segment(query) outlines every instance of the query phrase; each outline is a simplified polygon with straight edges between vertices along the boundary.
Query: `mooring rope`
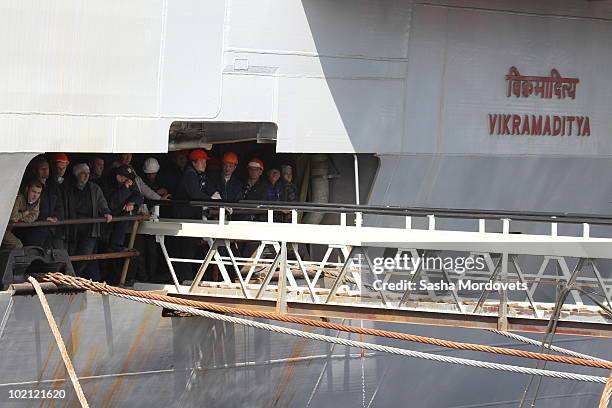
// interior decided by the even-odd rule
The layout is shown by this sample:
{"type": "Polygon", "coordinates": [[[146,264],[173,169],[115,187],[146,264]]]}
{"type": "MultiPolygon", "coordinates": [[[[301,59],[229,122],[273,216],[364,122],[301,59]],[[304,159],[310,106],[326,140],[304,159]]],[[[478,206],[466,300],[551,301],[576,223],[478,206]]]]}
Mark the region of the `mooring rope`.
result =
{"type": "Polygon", "coordinates": [[[608,408],[610,400],[612,396],[612,374],[611,372],[601,397],[600,402],[598,408],[608,408]]]}
{"type": "MultiPolygon", "coordinates": [[[[584,359],[610,363],[608,360],[603,359],[589,355],[553,345],[544,344],[544,347],[552,351],[554,351],[571,356],[584,359]]],[[[536,346],[540,347],[543,342],[536,340],[523,336],[513,333],[505,331],[501,331],[493,329],[486,329],[489,331],[496,334],[512,339],[520,341],[527,344],[536,346]]]]}
{"type": "Polygon", "coordinates": [[[168,303],[200,309],[204,309],[216,312],[285,322],[353,333],[421,343],[453,349],[483,352],[560,363],[562,363],[612,370],[612,362],[573,357],[560,356],[514,349],[469,343],[465,343],[410,334],[332,323],[268,312],[257,311],[219,305],[213,303],[186,299],[110,286],[104,283],[95,282],[81,278],[64,275],[60,273],[35,274],[38,279],[58,284],[62,284],[101,293],[119,294],[166,302],[168,303]]]}
{"type": "Polygon", "coordinates": [[[110,293],[111,295],[130,300],[189,314],[208,318],[229,323],[241,325],[282,334],[351,347],[433,361],[516,373],[548,377],[553,378],[606,384],[607,378],[595,376],[539,369],[460,358],[439,355],[358,341],[323,335],[259,322],[236,317],[219,314],[195,308],[138,296],[134,296],[115,293],[110,293]]]}
{"type": "Polygon", "coordinates": [[[89,408],[89,405],[86,399],[75,371],[60,333],[56,322],[53,316],[45,296],[37,280],[31,276],[27,279],[33,286],[35,290],[54,337],[62,358],[65,365],[79,401],[82,408],[89,408]]]}

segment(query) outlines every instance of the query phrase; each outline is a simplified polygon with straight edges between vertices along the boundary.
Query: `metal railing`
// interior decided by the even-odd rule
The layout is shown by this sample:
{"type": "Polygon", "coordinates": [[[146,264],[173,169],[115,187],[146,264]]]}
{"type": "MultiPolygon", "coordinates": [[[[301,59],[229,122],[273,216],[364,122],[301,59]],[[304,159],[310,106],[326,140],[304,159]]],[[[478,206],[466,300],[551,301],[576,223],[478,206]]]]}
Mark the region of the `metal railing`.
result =
{"type": "Polygon", "coordinates": [[[141,255],[134,248],[135,239],[140,222],[151,219],[150,215],[127,215],[125,216],[113,216],[111,220],[107,221],[105,217],[82,218],[53,221],[37,221],[29,223],[20,222],[16,223],[9,223],[7,228],[33,228],[56,227],[72,225],[97,224],[124,222],[132,222],[132,227],[128,243],[127,251],[99,253],[98,254],[76,255],[71,255],[69,258],[71,262],[84,262],[98,260],[125,259],[124,260],[119,281],[120,285],[124,285],[126,280],[131,258],[141,255]]]}
{"type": "Polygon", "coordinates": [[[298,223],[298,213],[315,212],[340,215],[340,225],[346,225],[347,214],[355,215],[355,225],[362,226],[363,215],[404,217],[406,228],[412,228],[412,217],[427,218],[428,229],[436,230],[436,219],[478,220],[478,232],[486,232],[486,220],[493,220],[502,222],[502,232],[509,233],[511,221],[522,221],[536,223],[550,223],[550,235],[554,236],[558,235],[558,224],[577,224],[582,227],[582,237],[590,237],[592,225],[599,226],[607,226],[612,225],[612,215],[551,212],[540,212],[505,210],[460,209],[441,208],[380,206],[333,203],[264,202],[252,201],[224,202],[219,200],[201,201],[175,200],[159,200],[150,202],[154,207],[153,216],[158,219],[159,213],[159,206],[168,206],[183,205],[204,207],[218,211],[218,219],[221,224],[226,220],[227,208],[231,208],[237,215],[243,212],[252,213],[260,213],[267,212],[267,222],[273,222],[274,212],[291,213],[291,223],[298,223]]]}
{"type": "MultiPolygon", "coordinates": [[[[21,228],[44,227],[48,227],[70,225],[92,224],[99,223],[107,223],[106,218],[102,217],[97,217],[93,218],[87,218],[69,219],[54,221],[37,221],[29,223],[20,222],[14,223],[9,223],[8,226],[12,228],[21,228]]],[[[110,223],[113,223],[127,221],[142,221],[150,219],[150,215],[132,215],[128,216],[113,216],[110,223]]]]}
{"type": "MultiPolygon", "coordinates": [[[[612,225],[612,216],[581,214],[411,207],[372,206],[364,205],[242,201],[238,202],[161,200],[148,203],[153,205],[151,216],[114,216],[112,222],[133,221],[129,247],[133,249],[136,233],[155,235],[178,293],[183,291],[173,267],[176,262],[200,264],[199,271],[190,285],[188,295],[208,296],[250,302],[274,302],[277,311],[286,312],[292,308],[312,313],[330,313],[325,316],[339,316],[345,313],[365,313],[380,319],[388,318],[413,321],[409,314],[413,311],[467,316],[462,324],[493,327],[490,318],[496,319],[496,328],[534,328],[550,314],[550,306],[537,300],[541,285],[574,284],[581,290],[601,290],[603,302],[610,306],[612,282],[599,272],[601,259],[612,259],[612,251],[607,255],[594,251],[581,255],[585,244],[602,239],[590,239],[590,225],[612,225]],[[513,247],[483,249],[468,241],[462,242],[461,251],[486,259],[486,269],[468,276],[475,281],[507,281],[511,275],[528,286],[521,301],[508,299],[507,293],[484,290],[475,297],[456,290],[447,291],[443,297],[438,297],[433,289],[417,293],[409,291],[389,296],[379,293],[365,294],[361,291],[377,277],[372,274],[372,262],[368,254],[368,241],[372,236],[385,237],[378,247],[385,248],[392,240],[386,236],[396,237],[397,253],[410,252],[414,258],[446,250],[439,242],[415,243],[427,232],[438,238],[447,236],[447,231],[436,226],[436,219],[478,220],[478,232],[466,232],[483,240],[500,238],[511,243],[513,247]],[[583,232],[566,256],[528,249],[530,244],[517,244],[516,236],[510,236],[510,221],[522,221],[550,224],[550,231],[542,237],[547,242],[557,242],[557,223],[582,225],[583,232]],[[163,242],[166,235],[204,238],[210,248],[203,259],[184,259],[170,256],[163,242]],[[201,220],[165,219],[159,217],[160,207],[178,206],[206,207],[216,219],[201,220]],[[317,212],[340,215],[339,225],[318,225],[300,224],[298,213],[317,212]],[[364,215],[405,218],[403,227],[363,227],[361,221],[364,215]],[[302,236],[312,237],[311,244],[326,246],[322,259],[302,259],[297,246],[306,242],[302,236]],[[233,222],[229,220],[230,207],[234,216],[241,213],[267,214],[263,222],[233,222]],[[518,257],[522,254],[544,256],[536,271],[530,273],[518,257]],[[257,250],[249,255],[235,253],[234,241],[258,241],[257,250]],[[223,283],[203,280],[204,274],[210,265],[218,266],[223,283]],[[291,229],[278,224],[273,215],[279,212],[291,215],[291,229]],[[485,220],[496,220],[502,223],[501,233],[486,231],[485,220]],[[427,222],[421,230],[412,227],[412,217],[426,218],[427,222]],[[578,276],[587,268],[593,268],[595,277],[578,276]],[[347,215],[355,216],[355,228],[347,225],[347,215]],[[546,269],[554,263],[557,274],[546,273],[546,269]],[[530,326],[525,323],[529,319],[540,322],[530,326]],[[356,266],[355,257],[366,261],[356,266]],[[265,258],[266,251],[272,253],[272,258],[265,258]]],[[[580,292],[574,292],[572,307],[579,307],[589,320],[581,333],[603,333],[602,329],[587,325],[609,324],[609,320],[596,314],[592,306],[584,305],[580,292]]],[[[409,278],[412,283],[416,280],[454,282],[459,278],[447,270],[429,270],[422,265],[413,269],[409,278]]],[[[51,222],[17,223],[12,227],[47,227],[107,222],[104,217],[51,222]]],[[[75,262],[96,259],[125,258],[121,279],[124,284],[131,255],[124,252],[70,257],[75,262]]],[[[561,323],[561,330],[570,333],[578,323],[568,320],[561,323]]],[[[612,240],[604,239],[602,244],[612,246],[612,240]]],[[[419,317],[420,321],[438,322],[419,317]]]]}
{"type": "Polygon", "coordinates": [[[302,212],[319,212],[340,214],[344,213],[351,214],[359,213],[373,215],[406,216],[416,216],[424,217],[430,215],[443,218],[478,219],[500,219],[509,218],[514,220],[538,222],[577,223],[590,223],[596,225],[612,225],[612,215],[551,212],[541,212],[505,210],[459,209],[428,207],[407,207],[362,205],[335,203],[311,203],[289,202],[266,202],[245,200],[237,202],[225,202],[218,200],[201,201],[187,200],[154,200],[152,204],[162,206],[186,205],[213,208],[228,208],[265,211],[270,210],[294,210],[302,212]]]}
{"type": "MultiPolygon", "coordinates": [[[[497,328],[540,330],[551,312],[550,300],[543,302],[551,285],[574,285],[572,307],[582,312],[562,322],[560,330],[570,334],[577,326],[586,322],[578,331],[600,335],[609,329],[610,318],[598,315],[597,307],[583,291],[599,290],[604,307],[612,307],[612,280],[599,273],[605,260],[612,260],[612,238],[590,238],[590,225],[612,225],[612,216],[585,214],[432,208],[409,208],[344,204],[325,204],[285,202],[155,201],[152,222],[144,223],[140,233],[155,235],[171,272],[177,292],[187,296],[232,299],[263,306],[273,300],[277,311],[297,310],[314,314],[330,312],[326,316],[344,316],[361,313],[383,319],[391,317],[392,321],[427,321],[423,316],[412,320],[410,314],[413,310],[447,316],[465,315],[461,324],[492,327],[491,317],[497,328]],[[363,289],[375,279],[368,248],[397,249],[397,256],[407,252],[415,258],[446,251],[457,251],[486,259],[486,268],[464,276],[476,282],[507,282],[512,278],[527,286],[512,300],[505,291],[483,290],[474,295],[454,289],[446,290],[441,298],[435,290],[407,291],[387,296],[370,291],[364,295],[363,289]],[[165,235],[204,238],[209,248],[203,259],[184,259],[170,256],[164,244],[165,235]],[[159,218],[159,206],[177,205],[205,207],[219,219],[193,220],[159,218]],[[179,284],[172,265],[177,262],[200,264],[199,270],[186,293],[179,284]],[[311,225],[298,223],[298,212],[320,212],[340,215],[339,225],[311,225]],[[401,227],[383,227],[361,226],[362,215],[401,217],[406,221],[401,227]],[[510,221],[524,221],[551,226],[545,234],[510,234],[510,221]],[[440,229],[435,219],[478,220],[478,231],[440,229]],[[228,221],[228,207],[234,212],[268,213],[267,222],[228,221]],[[305,242],[323,246],[325,254],[322,258],[301,259],[297,246],[305,242]],[[578,224],[583,228],[581,237],[557,235],[557,223],[578,224]],[[258,242],[256,251],[250,254],[236,253],[234,242],[258,242]],[[203,279],[210,265],[219,267],[222,283],[203,279]],[[291,228],[281,225],[274,218],[276,212],[291,213],[291,228]],[[486,220],[500,220],[502,228],[496,232],[486,231],[486,220]],[[427,218],[425,226],[419,229],[412,226],[412,217],[427,218]],[[347,226],[347,215],[355,215],[355,227],[347,226]],[[584,276],[587,270],[593,270],[593,277],[584,276]],[[338,253],[339,261],[333,261],[333,253],[338,253]],[[355,266],[356,257],[364,261],[355,266]],[[585,321],[577,322],[582,316],[588,316],[585,321]],[[533,248],[533,242],[543,244],[533,248]],[[267,250],[271,258],[263,256],[267,250]],[[449,238],[454,246],[449,249],[449,238]],[[602,245],[599,249],[589,245],[602,245]]],[[[418,280],[457,283],[459,277],[450,270],[431,270],[421,264],[412,270],[409,277],[410,283],[418,280]]],[[[384,284],[391,278],[384,276],[384,284]]]]}

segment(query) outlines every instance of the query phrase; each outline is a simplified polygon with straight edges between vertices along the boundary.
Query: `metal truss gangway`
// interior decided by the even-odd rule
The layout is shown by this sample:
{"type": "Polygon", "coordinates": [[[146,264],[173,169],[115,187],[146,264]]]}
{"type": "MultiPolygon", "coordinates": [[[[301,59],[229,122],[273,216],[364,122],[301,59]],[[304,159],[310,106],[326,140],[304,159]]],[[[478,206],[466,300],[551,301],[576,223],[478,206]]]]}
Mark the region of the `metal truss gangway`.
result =
{"type": "Polygon", "coordinates": [[[159,217],[159,206],[168,203],[156,202],[152,218],[140,224],[138,233],[156,237],[175,283],[171,295],[257,310],[320,318],[339,318],[545,333],[552,318],[557,320],[556,333],[612,338],[612,273],[612,234],[612,217],[576,214],[538,213],[457,209],[407,208],[328,204],[185,202],[181,204],[206,207],[207,220],[164,219],[159,217]],[[167,237],[197,238],[202,245],[201,258],[182,258],[168,252],[167,237]],[[179,263],[200,264],[196,277],[185,285],[178,281],[175,266],[179,263]],[[300,222],[304,212],[330,213],[333,224],[307,224],[300,222]],[[210,270],[216,268],[220,278],[212,280],[210,270]]]}

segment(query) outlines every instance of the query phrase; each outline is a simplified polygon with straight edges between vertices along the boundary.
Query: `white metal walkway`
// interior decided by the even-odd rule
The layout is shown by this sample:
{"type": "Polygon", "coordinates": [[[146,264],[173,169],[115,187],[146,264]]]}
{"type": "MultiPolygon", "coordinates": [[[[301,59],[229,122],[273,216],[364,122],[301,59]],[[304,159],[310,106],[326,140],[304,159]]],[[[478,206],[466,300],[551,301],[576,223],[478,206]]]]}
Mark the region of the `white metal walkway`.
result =
{"type": "MultiPolygon", "coordinates": [[[[499,214],[502,233],[485,231],[485,221],[477,214],[459,213],[450,216],[472,220],[478,230],[473,232],[436,230],[436,220],[449,215],[447,210],[416,214],[426,220],[427,229],[412,229],[413,216],[401,215],[405,228],[391,228],[360,226],[362,211],[339,209],[339,225],[315,225],[299,224],[297,210],[281,209],[292,214],[290,223],[274,222],[273,207],[268,208],[267,222],[243,221],[226,221],[224,206],[219,208],[218,220],[212,221],[154,219],[141,224],[139,233],[156,236],[173,277],[177,295],[202,297],[209,301],[308,316],[366,319],[507,330],[544,332],[555,311],[555,304],[566,287],[568,296],[559,302],[557,333],[612,337],[612,318],[610,314],[612,287],[608,266],[612,255],[612,239],[590,237],[590,224],[579,217],[560,221],[580,225],[582,236],[560,236],[557,232],[557,218],[551,218],[549,234],[510,234],[511,219],[499,214]],[[207,245],[200,259],[186,259],[170,256],[165,244],[167,236],[202,238],[207,245]],[[180,285],[173,267],[179,262],[200,264],[199,271],[189,287],[180,285]],[[481,268],[450,268],[435,259],[477,259],[481,268]],[[219,282],[204,279],[210,265],[216,265],[223,281],[219,282]],[[307,259],[302,259],[304,244],[317,246],[307,259]],[[398,262],[382,267],[385,259],[410,260],[402,264],[398,262]],[[347,214],[356,221],[357,225],[347,225],[347,214]],[[246,241],[253,252],[244,253],[246,241]]],[[[495,220],[496,214],[487,213],[484,217],[495,220]]],[[[608,224],[606,220],[590,220],[594,223],[608,224]]]]}

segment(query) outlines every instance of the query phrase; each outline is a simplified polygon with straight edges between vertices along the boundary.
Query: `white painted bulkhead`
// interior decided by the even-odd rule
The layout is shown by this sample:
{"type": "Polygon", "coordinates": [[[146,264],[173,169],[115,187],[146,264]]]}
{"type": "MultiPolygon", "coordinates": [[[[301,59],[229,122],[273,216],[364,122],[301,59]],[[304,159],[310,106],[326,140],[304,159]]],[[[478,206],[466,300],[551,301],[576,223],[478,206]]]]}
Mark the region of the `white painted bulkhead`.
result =
{"type": "Polygon", "coordinates": [[[383,1],[315,1],[247,0],[107,2],[90,4],[66,0],[53,2],[7,1],[2,4],[2,31],[0,45],[7,62],[0,67],[0,122],[2,151],[166,151],[168,125],[175,120],[250,121],[278,123],[278,151],[455,154],[500,154],[609,155],[612,143],[604,137],[612,128],[605,105],[612,93],[610,59],[612,43],[611,1],[469,2],[437,1],[423,4],[405,0],[383,1]],[[486,113],[514,111],[590,115],[593,129],[589,141],[548,138],[525,139],[488,137],[486,113]],[[523,75],[544,75],[556,67],[562,75],[580,77],[576,100],[512,100],[505,97],[505,74],[512,65],[519,67],[523,75]]]}
{"type": "MultiPolygon", "coordinates": [[[[436,1],[421,3],[411,1],[237,0],[184,1],[82,2],[64,0],[51,2],[7,1],[0,3],[0,47],[6,60],[0,67],[0,151],[29,153],[46,151],[101,152],[166,152],[170,124],[176,120],[273,122],[278,125],[277,148],[279,152],[353,152],[378,153],[383,157],[369,202],[385,204],[609,213],[611,191],[605,182],[592,183],[611,174],[612,116],[608,114],[612,91],[612,1],[436,1]],[[591,137],[541,137],[488,135],[488,113],[584,114],[591,119],[591,137]],[[547,75],[553,67],[563,75],[580,79],[575,99],[507,98],[505,77],[510,66],[517,66],[523,75],[547,75]]],[[[2,172],[18,179],[31,153],[14,162],[16,156],[1,161],[2,172]]],[[[1,230],[4,226],[16,185],[8,183],[2,190],[1,230]]]]}

